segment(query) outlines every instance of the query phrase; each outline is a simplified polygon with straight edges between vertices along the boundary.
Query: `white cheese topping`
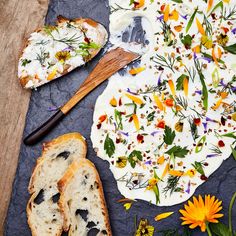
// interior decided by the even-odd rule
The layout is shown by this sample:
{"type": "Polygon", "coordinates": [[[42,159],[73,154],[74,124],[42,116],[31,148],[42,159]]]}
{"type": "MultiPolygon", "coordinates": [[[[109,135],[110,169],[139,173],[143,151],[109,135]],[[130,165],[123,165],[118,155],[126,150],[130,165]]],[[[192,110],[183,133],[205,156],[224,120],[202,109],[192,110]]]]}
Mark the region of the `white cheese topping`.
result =
{"type": "MultiPolygon", "coordinates": [[[[221,8],[213,9],[219,1],[213,1],[214,5],[207,11],[207,4],[202,1],[192,1],[184,0],[180,3],[164,0],[151,2],[146,0],[145,5],[133,11],[128,1],[118,0],[109,0],[111,11],[110,20],[110,41],[116,46],[124,45],[121,35],[127,31],[131,34],[135,16],[142,16],[142,26],[146,33],[146,38],[149,42],[148,47],[141,59],[140,72],[134,76],[128,73],[122,76],[118,73],[111,77],[107,87],[103,93],[97,100],[94,113],[91,137],[94,149],[99,157],[109,162],[120,191],[126,198],[141,199],[163,206],[178,204],[190,198],[198,187],[215,171],[219,168],[223,161],[229,157],[235,144],[236,132],[236,106],[235,102],[236,86],[236,55],[235,35],[236,29],[236,20],[227,18],[227,14],[235,5],[234,0],[224,4],[224,12],[221,8]],[[159,189],[159,202],[156,197],[159,189]]],[[[129,44],[128,50],[135,49],[129,44]]]]}

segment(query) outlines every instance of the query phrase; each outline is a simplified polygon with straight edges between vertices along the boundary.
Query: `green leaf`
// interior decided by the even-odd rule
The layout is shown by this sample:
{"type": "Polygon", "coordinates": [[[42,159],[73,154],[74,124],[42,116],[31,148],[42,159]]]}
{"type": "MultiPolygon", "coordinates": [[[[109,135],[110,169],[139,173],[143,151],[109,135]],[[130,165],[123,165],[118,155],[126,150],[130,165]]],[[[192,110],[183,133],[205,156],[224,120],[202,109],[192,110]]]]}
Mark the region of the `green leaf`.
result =
{"type": "Polygon", "coordinates": [[[221,137],[226,137],[236,139],[236,137],[235,132],[232,132],[228,133],[221,135],[221,137]]]}
{"type": "Polygon", "coordinates": [[[202,85],[202,90],[203,100],[203,104],[206,111],[208,110],[208,92],[207,87],[205,83],[205,78],[203,74],[201,73],[198,75],[200,76],[200,80],[202,85]]]}
{"type": "Polygon", "coordinates": [[[201,152],[204,146],[206,140],[206,136],[203,136],[198,142],[195,149],[195,153],[197,153],[201,152]]]}
{"type": "Polygon", "coordinates": [[[177,3],[183,3],[183,1],[181,0],[170,0],[177,3]]]}
{"type": "Polygon", "coordinates": [[[128,160],[132,168],[133,168],[135,167],[137,162],[138,162],[138,160],[142,161],[142,157],[143,159],[141,152],[136,150],[133,150],[128,157],[128,160]]]}
{"type": "Polygon", "coordinates": [[[109,136],[109,134],[107,134],[104,144],[104,150],[105,150],[107,155],[110,157],[114,154],[115,150],[115,146],[113,141],[109,136]]]}
{"type": "Polygon", "coordinates": [[[31,60],[26,59],[22,59],[21,62],[22,64],[21,65],[25,67],[27,64],[31,63],[31,60]]]}
{"type": "Polygon", "coordinates": [[[229,228],[224,224],[220,222],[218,223],[214,223],[210,224],[210,228],[215,235],[218,236],[231,236],[230,233],[229,228]]]}
{"type": "MultiPolygon", "coordinates": [[[[202,52],[203,56],[207,58],[212,60],[213,62],[213,57],[209,54],[203,52],[203,54],[202,52]]],[[[217,59],[219,63],[224,64],[226,63],[222,60],[220,59],[219,59],[217,59]]]]}
{"type": "Polygon", "coordinates": [[[189,76],[185,74],[182,74],[177,80],[176,89],[179,90],[183,90],[183,82],[185,78],[189,79],[189,76]]]}
{"type": "Polygon", "coordinates": [[[185,36],[181,38],[181,41],[187,49],[190,49],[192,44],[192,37],[188,34],[186,35],[185,36]]]}
{"type": "Polygon", "coordinates": [[[236,151],[232,146],[231,144],[231,146],[232,154],[235,160],[236,160],[236,151]]]}
{"type": "Polygon", "coordinates": [[[213,7],[213,8],[209,15],[207,16],[210,16],[213,12],[219,8],[221,8],[222,12],[223,10],[223,6],[224,8],[223,3],[221,0],[220,2],[215,5],[215,7],[213,7]]]}
{"type": "Polygon", "coordinates": [[[200,162],[195,161],[195,163],[191,165],[195,168],[196,171],[202,175],[205,175],[205,173],[203,169],[202,163],[200,162]]]}
{"type": "Polygon", "coordinates": [[[147,117],[147,121],[150,122],[154,120],[155,115],[155,111],[154,111],[150,113],[149,113],[147,117]]]}
{"type": "Polygon", "coordinates": [[[121,112],[119,112],[116,108],[114,112],[115,115],[114,116],[117,126],[118,129],[123,130],[122,117],[121,112]]]}
{"type": "Polygon", "coordinates": [[[166,126],[165,125],[164,136],[164,141],[167,145],[171,145],[172,144],[174,140],[176,135],[174,130],[173,132],[172,129],[170,127],[166,126]]]}
{"type": "Polygon", "coordinates": [[[235,44],[231,44],[233,45],[223,47],[225,50],[232,54],[236,55],[236,42],[235,44]]]}
{"type": "Polygon", "coordinates": [[[186,32],[188,32],[192,25],[195,17],[198,10],[198,8],[196,8],[189,21],[186,28],[186,32]]]}
{"type": "Polygon", "coordinates": [[[186,156],[189,151],[187,148],[188,147],[183,147],[183,148],[179,146],[175,146],[173,147],[166,152],[164,153],[171,155],[172,153],[175,157],[184,158],[186,156]]]}

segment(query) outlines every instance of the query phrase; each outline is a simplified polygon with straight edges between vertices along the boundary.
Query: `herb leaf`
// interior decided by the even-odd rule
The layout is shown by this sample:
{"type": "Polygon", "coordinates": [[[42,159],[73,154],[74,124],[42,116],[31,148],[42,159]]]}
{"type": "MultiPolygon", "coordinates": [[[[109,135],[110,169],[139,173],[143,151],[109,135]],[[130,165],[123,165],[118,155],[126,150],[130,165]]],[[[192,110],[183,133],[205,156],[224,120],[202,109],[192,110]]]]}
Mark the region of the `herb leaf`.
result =
{"type": "Polygon", "coordinates": [[[232,154],[235,160],[236,160],[236,151],[233,147],[231,144],[231,146],[232,154]]]}
{"type": "Polygon", "coordinates": [[[171,155],[172,153],[175,157],[184,158],[186,156],[189,151],[187,148],[187,146],[182,148],[183,147],[178,146],[174,146],[166,152],[164,153],[171,155]]]}
{"type": "Polygon", "coordinates": [[[231,235],[228,227],[224,224],[220,222],[216,224],[210,224],[210,227],[213,233],[218,236],[229,236],[231,235]]]}
{"type": "Polygon", "coordinates": [[[183,3],[183,1],[181,0],[170,0],[177,3],[183,3]]]}
{"type": "Polygon", "coordinates": [[[204,172],[202,163],[200,162],[195,161],[195,163],[191,165],[195,168],[196,171],[202,175],[205,175],[205,172],[204,172]]]}
{"type": "Polygon", "coordinates": [[[184,74],[182,74],[177,80],[176,89],[179,90],[183,90],[183,82],[185,78],[189,79],[189,76],[184,74]]]}
{"type": "Polygon", "coordinates": [[[119,111],[115,109],[114,114],[116,115],[114,115],[116,123],[117,123],[117,128],[121,130],[123,130],[122,117],[121,112],[119,112],[119,111]]]}
{"type": "Polygon", "coordinates": [[[138,162],[138,160],[142,161],[142,155],[140,151],[134,150],[133,150],[128,157],[128,161],[129,161],[132,168],[133,168],[135,167],[137,162],[138,162]]]}
{"type": "Polygon", "coordinates": [[[171,145],[172,144],[174,140],[176,135],[174,130],[173,132],[172,129],[170,127],[166,126],[165,125],[164,137],[164,141],[167,145],[171,145]]]}
{"type": "Polygon", "coordinates": [[[192,44],[192,37],[188,34],[183,37],[181,37],[181,41],[187,49],[190,49],[192,44]]]}
{"type": "Polygon", "coordinates": [[[235,44],[231,44],[233,45],[223,47],[225,50],[232,54],[236,55],[236,42],[235,44]]]}
{"type": "Polygon", "coordinates": [[[107,155],[110,157],[114,154],[115,150],[115,146],[113,141],[109,136],[109,134],[107,134],[104,144],[104,150],[105,150],[107,155]]]}
{"type": "Polygon", "coordinates": [[[25,67],[27,64],[31,63],[31,60],[26,59],[22,59],[21,62],[22,64],[21,65],[25,67]]]}
{"type": "Polygon", "coordinates": [[[198,8],[196,8],[189,21],[186,28],[186,32],[188,32],[192,25],[195,17],[198,10],[198,8]]]}

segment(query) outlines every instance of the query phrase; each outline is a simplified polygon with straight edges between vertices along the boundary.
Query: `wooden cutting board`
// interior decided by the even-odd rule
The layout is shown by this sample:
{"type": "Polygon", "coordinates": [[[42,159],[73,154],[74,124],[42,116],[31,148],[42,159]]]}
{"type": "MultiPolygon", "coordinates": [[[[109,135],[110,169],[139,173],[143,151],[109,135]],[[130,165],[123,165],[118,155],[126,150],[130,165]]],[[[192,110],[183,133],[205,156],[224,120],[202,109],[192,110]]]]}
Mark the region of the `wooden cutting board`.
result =
{"type": "Polygon", "coordinates": [[[0,171],[1,175],[0,182],[0,203],[1,207],[0,214],[0,235],[3,235],[3,225],[9,203],[13,181],[17,165],[22,134],[24,128],[26,112],[27,112],[30,95],[30,91],[23,90],[20,86],[16,76],[17,72],[18,55],[22,47],[23,39],[34,29],[43,24],[48,5],[48,0],[2,0],[0,3],[1,14],[0,12],[0,30],[1,34],[0,41],[0,78],[0,86],[1,90],[0,95],[0,138],[1,142],[0,151],[0,171]]]}

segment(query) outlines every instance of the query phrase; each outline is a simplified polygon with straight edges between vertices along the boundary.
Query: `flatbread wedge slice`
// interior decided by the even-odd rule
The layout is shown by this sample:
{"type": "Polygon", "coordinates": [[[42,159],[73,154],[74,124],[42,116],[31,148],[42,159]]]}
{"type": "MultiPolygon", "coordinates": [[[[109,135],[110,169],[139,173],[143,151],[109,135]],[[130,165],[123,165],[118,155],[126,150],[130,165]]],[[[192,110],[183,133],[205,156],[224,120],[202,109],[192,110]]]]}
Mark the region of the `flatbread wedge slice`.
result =
{"type": "Polygon", "coordinates": [[[74,236],[81,235],[79,236],[94,235],[100,236],[103,235],[112,235],[110,226],[109,222],[109,218],[104,196],[102,185],[99,175],[95,167],[89,160],[85,159],[81,159],[72,163],[61,180],[58,183],[58,188],[60,193],[59,206],[64,218],[64,222],[63,226],[65,231],[69,230],[68,235],[70,236],[74,236]]]}
{"type": "Polygon", "coordinates": [[[22,86],[25,88],[35,88],[40,86],[66,74],[76,68],[83,65],[97,55],[98,53],[105,44],[107,40],[108,36],[107,32],[104,26],[91,19],[83,18],[78,18],[72,20],[59,16],[55,26],[51,25],[41,28],[32,33],[26,43],[26,45],[22,52],[18,66],[18,77],[22,86]]]}
{"type": "Polygon", "coordinates": [[[56,236],[61,235],[63,228],[63,218],[58,206],[58,202],[60,195],[57,187],[57,183],[63,176],[67,169],[73,161],[85,158],[87,150],[86,143],[83,137],[78,133],[70,133],[61,136],[49,142],[44,144],[42,155],[38,160],[30,180],[28,189],[31,196],[27,205],[27,211],[28,223],[33,236],[56,236]]]}

